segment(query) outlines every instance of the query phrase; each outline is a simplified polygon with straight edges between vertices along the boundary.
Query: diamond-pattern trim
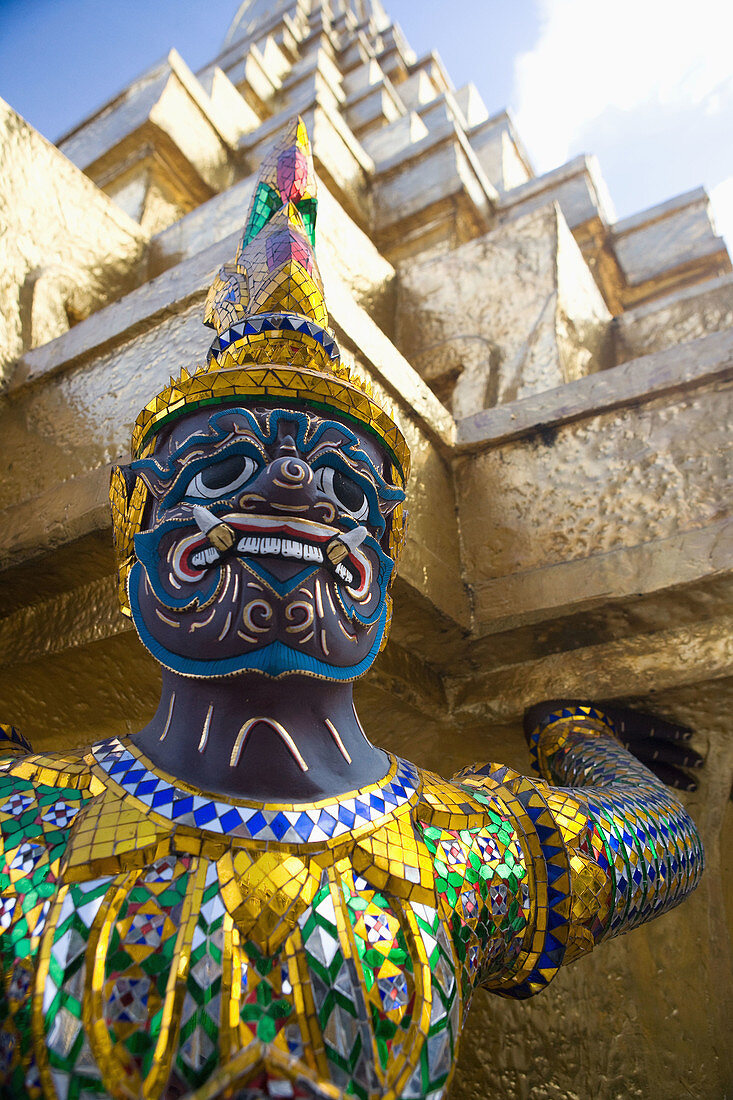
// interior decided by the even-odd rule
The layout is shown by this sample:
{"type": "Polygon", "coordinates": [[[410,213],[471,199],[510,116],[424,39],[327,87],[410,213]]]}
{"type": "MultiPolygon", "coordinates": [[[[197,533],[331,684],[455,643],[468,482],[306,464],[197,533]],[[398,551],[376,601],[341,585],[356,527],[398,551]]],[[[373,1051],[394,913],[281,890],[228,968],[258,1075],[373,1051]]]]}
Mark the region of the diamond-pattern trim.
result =
{"type": "Polygon", "coordinates": [[[92,750],[96,761],[105,774],[129,795],[139,800],[146,807],[175,824],[199,828],[206,832],[287,844],[323,842],[343,837],[354,830],[378,821],[393,810],[412,801],[418,790],[418,773],[414,765],[396,758],[388,775],[381,783],[346,796],[337,801],[314,804],[294,804],[289,808],[234,804],[184,790],[151,770],[139,755],[130,749],[129,744],[114,737],[96,744],[92,750]]]}

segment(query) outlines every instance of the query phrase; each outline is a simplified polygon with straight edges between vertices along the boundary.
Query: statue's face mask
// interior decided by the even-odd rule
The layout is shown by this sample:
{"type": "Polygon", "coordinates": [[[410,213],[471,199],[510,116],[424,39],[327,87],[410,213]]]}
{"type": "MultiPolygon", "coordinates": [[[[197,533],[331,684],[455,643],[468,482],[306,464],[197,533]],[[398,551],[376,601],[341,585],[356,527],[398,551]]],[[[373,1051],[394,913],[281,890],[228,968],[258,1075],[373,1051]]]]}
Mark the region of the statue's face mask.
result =
{"type": "Polygon", "coordinates": [[[391,513],[404,499],[404,492],[383,479],[384,459],[376,442],[344,423],[297,410],[233,408],[214,413],[202,409],[178,421],[168,435],[160,438],[153,457],[134,462],[129,469],[148,488],[144,529],[134,536],[135,561],[128,578],[129,607],[141,641],[161,664],[185,675],[209,677],[256,670],[271,676],[299,673],[335,680],[352,680],[367,671],[383,643],[389,620],[388,584],[395,564],[389,554],[391,513]]]}

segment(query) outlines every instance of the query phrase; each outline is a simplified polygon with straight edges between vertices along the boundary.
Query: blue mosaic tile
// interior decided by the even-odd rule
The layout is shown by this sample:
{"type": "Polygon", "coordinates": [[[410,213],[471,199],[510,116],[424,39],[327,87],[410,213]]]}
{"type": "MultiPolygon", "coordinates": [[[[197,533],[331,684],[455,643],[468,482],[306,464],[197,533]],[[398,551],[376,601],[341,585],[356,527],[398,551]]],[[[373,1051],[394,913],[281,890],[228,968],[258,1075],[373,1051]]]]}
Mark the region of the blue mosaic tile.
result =
{"type": "Polygon", "coordinates": [[[313,843],[331,839],[378,820],[394,809],[417,798],[418,774],[413,765],[398,759],[393,761],[393,775],[380,783],[356,792],[353,797],[345,797],[312,807],[293,805],[292,809],[277,807],[239,805],[182,790],[149,769],[144,760],[132,752],[116,737],[94,745],[92,750],[97,763],[104,773],[127,794],[138,799],[145,807],[179,826],[189,826],[220,834],[287,843],[313,843]]]}

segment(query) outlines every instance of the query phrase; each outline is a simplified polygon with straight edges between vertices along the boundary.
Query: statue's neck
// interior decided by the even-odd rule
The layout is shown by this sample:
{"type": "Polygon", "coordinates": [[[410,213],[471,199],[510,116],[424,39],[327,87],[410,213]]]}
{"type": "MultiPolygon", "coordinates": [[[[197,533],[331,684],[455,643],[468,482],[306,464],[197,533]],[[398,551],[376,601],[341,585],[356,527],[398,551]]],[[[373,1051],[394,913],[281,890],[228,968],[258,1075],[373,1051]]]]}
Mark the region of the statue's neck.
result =
{"type": "Polygon", "coordinates": [[[354,709],[351,683],[340,684],[297,675],[274,680],[253,672],[220,679],[190,679],[164,669],[161,699],[153,720],[132,739],[158,767],[191,785],[210,792],[265,801],[310,801],[354,789],[379,780],[389,768],[385,753],[371,745],[363,733],[354,709]]]}

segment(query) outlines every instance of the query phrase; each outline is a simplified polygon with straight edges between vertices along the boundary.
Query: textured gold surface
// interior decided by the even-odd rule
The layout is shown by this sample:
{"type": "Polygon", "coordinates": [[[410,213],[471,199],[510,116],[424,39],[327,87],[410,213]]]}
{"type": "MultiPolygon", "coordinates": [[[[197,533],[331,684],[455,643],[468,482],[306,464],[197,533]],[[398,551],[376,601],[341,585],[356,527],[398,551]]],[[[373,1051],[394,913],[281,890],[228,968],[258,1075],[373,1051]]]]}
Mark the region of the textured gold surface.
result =
{"type": "Polygon", "coordinates": [[[531,441],[508,441],[505,445],[459,461],[457,472],[459,508],[466,549],[465,566],[475,582],[478,619],[489,618],[492,612],[491,582],[495,579],[632,548],[707,526],[727,514],[728,508],[714,487],[726,484],[730,453],[724,408],[730,408],[731,387],[722,385],[693,391],[673,410],[664,398],[571,423],[531,441]]]}
{"type": "Polygon", "coordinates": [[[729,676],[733,656],[733,619],[727,614],[687,626],[680,626],[595,645],[579,646],[570,652],[551,654],[484,674],[477,672],[470,677],[455,676],[450,682],[451,701],[457,711],[484,717],[488,720],[509,720],[521,714],[534,700],[549,697],[575,697],[589,695],[603,698],[634,695],[642,691],[661,691],[687,683],[711,682],[729,676]],[[586,690],[590,681],[595,689],[594,693],[586,690]]]}
{"type": "Polygon", "coordinates": [[[6,176],[2,194],[2,275],[0,279],[0,306],[5,323],[0,341],[0,382],[7,381],[10,365],[24,350],[36,347],[63,333],[73,324],[133,287],[139,279],[137,267],[148,239],[138,226],[5,103],[0,103],[0,148],[6,176]]]}
{"type": "Polygon", "coordinates": [[[457,421],[489,407],[557,387],[611,365],[609,331],[610,314],[559,209],[548,205],[449,252],[402,265],[400,271],[396,342],[432,386],[439,389],[457,421]]]}

